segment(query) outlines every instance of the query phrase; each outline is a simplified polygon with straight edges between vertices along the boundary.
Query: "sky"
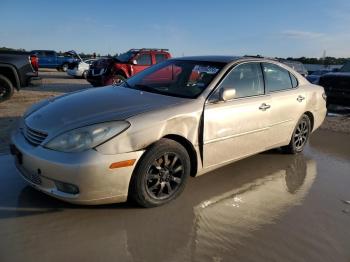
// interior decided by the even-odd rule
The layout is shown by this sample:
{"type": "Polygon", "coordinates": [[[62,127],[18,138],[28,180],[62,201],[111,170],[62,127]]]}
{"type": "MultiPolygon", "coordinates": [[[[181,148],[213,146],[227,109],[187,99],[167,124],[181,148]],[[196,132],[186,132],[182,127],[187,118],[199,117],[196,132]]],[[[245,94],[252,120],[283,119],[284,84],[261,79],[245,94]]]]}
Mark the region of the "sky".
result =
{"type": "Polygon", "coordinates": [[[261,55],[275,57],[321,57],[325,49],[327,56],[350,57],[350,0],[320,0],[316,1],[288,0],[179,0],[170,1],[164,0],[118,0],[80,1],[76,0],[42,1],[29,0],[25,1],[9,0],[0,0],[0,46],[27,49],[50,49],[58,51],[76,50],[77,52],[111,54],[124,52],[131,48],[169,48],[173,56],[204,55],[261,55]]]}

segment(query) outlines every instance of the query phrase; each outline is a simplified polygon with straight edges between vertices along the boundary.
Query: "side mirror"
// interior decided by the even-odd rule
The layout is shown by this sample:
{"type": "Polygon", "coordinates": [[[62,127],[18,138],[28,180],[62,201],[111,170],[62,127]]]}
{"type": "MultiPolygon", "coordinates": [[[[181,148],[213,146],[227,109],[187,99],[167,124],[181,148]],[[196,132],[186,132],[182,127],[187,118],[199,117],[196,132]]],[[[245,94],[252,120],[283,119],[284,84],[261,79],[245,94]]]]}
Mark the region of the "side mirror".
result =
{"type": "Polygon", "coordinates": [[[222,101],[226,101],[234,99],[236,95],[236,89],[232,88],[226,88],[224,87],[220,89],[219,94],[219,99],[222,101]]]}
{"type": "Polygon", "coordinates": [[[137,65],[137,60],[133,60],[130,62],[134,65],[137,65]]]}

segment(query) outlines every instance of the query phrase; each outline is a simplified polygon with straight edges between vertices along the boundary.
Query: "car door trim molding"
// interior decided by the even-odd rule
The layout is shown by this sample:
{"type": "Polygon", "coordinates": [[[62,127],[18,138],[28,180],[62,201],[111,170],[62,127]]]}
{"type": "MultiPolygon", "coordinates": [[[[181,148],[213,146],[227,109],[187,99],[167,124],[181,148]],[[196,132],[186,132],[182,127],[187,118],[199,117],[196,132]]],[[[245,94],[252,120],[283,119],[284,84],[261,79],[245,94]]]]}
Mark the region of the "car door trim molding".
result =
{"type": "Polygon", "coordinates": [[[265,131],[269,129],[269,127],[264,127],[266,128],[262,128],[254,130],[241,133],[227,136],[218,138],[215,138],[204,142],[204,146],[205,145],[212,143],[217,142],[224,140],[226,140],[232,138],[238,137],[249,134],[265,131]]]}

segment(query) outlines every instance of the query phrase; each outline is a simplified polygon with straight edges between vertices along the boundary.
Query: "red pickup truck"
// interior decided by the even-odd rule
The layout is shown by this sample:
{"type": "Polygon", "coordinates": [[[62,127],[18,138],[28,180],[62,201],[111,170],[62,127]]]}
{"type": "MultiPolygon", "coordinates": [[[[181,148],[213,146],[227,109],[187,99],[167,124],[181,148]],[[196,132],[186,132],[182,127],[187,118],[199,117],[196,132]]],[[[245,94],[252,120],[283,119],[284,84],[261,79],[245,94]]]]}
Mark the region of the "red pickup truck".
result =
{"type": "Polygon", "coordinates": [[[114,57],[108,58],[102,58],[94,62],[90,67],[89,71],[87,75],[87,81],[91,83],[95,87],[99,86],[103,86],[113,84],[117,84],[145,69],[152,65],[159,63],[172,57],[167,49],[149,48],[143,48],[141,49],[131,49],[125,53],[119,55],[114,57]]]}

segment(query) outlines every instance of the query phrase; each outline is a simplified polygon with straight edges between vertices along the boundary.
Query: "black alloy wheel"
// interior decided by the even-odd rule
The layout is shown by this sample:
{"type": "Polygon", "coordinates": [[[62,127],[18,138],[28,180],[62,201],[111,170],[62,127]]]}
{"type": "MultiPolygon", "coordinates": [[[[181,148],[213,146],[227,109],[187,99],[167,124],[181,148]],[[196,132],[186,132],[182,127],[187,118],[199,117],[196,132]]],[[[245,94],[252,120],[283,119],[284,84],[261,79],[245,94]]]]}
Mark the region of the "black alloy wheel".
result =
{"type": "Polygon", "coordinates": [[[153,198],[158,199],[164,199],[168,198],[175,193],[181,184],[181,182],[184,172],[184,168],[180,158],[176,153],[165,153],[161,157],[154,161],[150,166],[147,172],[147,176],[146,185],[147,191],[153,198]]]}
{"type": "Polygon", "coordinates": [[[163,138],[155,143],[146,151],[138,162],[131,178],[129,189],[129,197],[143,207],[153,207],[165,204],[179,196],[183,190],[188,177],[189,177],[191,165],[189,156],[187,150],[182,145],[175,141],[167,138],[163,138]]]}
{"type": "Polygon", "coordinates": [[[283,151],[290,154],[294,154],[302,152],[309,138],[311,131],[311,124],[310,119],[305,113],[299,120],[293,132],[290,142],[287,146],[282,147],[283,151]]]}

